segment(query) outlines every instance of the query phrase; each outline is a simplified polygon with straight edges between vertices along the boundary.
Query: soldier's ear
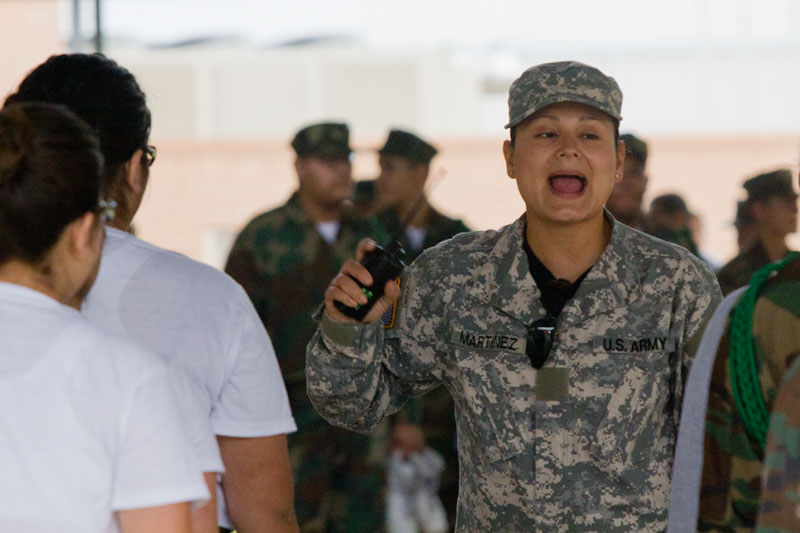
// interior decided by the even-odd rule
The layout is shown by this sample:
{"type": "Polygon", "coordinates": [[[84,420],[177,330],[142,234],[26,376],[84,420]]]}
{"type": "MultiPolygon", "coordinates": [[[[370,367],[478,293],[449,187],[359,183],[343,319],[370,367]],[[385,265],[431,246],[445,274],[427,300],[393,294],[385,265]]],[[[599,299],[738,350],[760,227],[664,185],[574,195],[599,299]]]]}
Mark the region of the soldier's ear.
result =
{"type": "Polygon", "coordinates": [[[617,144],[617,152],[616,156],[617,160],[617,163],[615,171],[616,175],[616,181],[621,180],[624,175],[624,165],[626,156],[625,145],[624,141],[620,140],[617,144]]]}
{"type": "Polygon", "coordinates": [[[506,167],[508,178],[515,179],[514,173],[513,154],[514,147],[509,140],[505,140],[502,147],[504,156],[506,163],[506,167]]]}

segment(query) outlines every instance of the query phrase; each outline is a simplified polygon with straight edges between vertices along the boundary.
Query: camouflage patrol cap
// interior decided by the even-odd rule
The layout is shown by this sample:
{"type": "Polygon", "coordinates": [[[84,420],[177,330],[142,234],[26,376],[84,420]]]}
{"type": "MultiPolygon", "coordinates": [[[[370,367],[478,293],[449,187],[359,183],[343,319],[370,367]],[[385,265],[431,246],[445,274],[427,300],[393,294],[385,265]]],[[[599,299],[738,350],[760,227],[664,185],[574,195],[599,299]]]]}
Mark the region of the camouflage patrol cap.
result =
{"type": "Polygon", "coordinates": [[[394,129],[391,130],[383,147],[377,151],[379,154],[397,156],[411,160],[412,162],[427,163],[437,154],[437,149],[430,144],[413,134],[402,130],[394,129]]]}
{"type": "Polygon", "coordinates": [[[748,194],[748,200],[755,201],[766,200],[773,197],[784,197],[797,198],[798,194],[794,190],[792,184],[792,172],[788,169],[779,169],[771,172],[760,174],[745,181],[743,185],[748,194]]]}
{"type": "Polygon", "coordinates": [[[352,151],[349,145],[349,130],[347,125],[343,123],[316,123],[299,130],[290,144],[299,157],[310,156],[317,156],[335,158],[348,158],[352,151]]]}
{"type": "Polygon", "coordinates": [[[504,127],[511,128],[540,109],[552,104],[562,102],[574,102],[586,104],[607,113],[619,122],[621,118],[622,93],[615,80],[594,67],[573,61],[539,64],[528,69],[513,82],[509,90],[509,123],[504,127]]]}
{"type": "Polygon", "coordinates": [[[625,154],[639,160],[642,164],[646,163],[648,152],[647,144],[641,139],[630,133],[627,133],[620,136],[620,139],[625,143],[625,154]]]}

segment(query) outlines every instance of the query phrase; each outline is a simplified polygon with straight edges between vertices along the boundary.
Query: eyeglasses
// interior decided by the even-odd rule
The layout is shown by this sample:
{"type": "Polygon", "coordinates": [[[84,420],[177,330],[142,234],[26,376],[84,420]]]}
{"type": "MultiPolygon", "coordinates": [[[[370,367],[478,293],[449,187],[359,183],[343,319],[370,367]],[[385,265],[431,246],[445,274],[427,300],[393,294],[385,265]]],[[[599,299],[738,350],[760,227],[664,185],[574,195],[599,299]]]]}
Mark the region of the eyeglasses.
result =
{"type": "Polygon", "coordinates": [[[98,204],[98,210],[100,215],[101,223],[106,224],[113,221],[115,217],[117,205],[116,201],[112,200],[100,200],[98,204]]]}
{"type": "Polygon", "coordinates": [[[555,318],[549,313],[545,317],[536,321],[528,328],[526,336],[526,353],[531,361],[532,366],[537,370],[541,368],[545,362],[552,348],[554,340],[554,333],[556,322],[555,318]]]}
{"type": "Polygon", "coordinates": [[[157,148],[152,145],[148,145],[142,148],[145,158],[147,168],[151,167],[154,163],[156,159],[157,155],[157,148]]]}

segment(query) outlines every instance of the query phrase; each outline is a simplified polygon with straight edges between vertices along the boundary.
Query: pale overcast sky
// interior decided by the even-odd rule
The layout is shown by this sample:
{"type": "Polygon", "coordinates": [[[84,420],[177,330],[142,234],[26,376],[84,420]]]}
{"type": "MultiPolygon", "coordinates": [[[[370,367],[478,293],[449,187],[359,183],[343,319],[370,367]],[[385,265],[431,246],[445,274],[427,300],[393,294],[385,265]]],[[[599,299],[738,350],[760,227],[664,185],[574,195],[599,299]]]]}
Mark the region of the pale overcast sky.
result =
{"type": "MultiPolygon", "coordinates": [[[[103,17],[105,32],[110,37],[129,37],[150,44],[162,44],[200,37],[217,36],[237,36],[265,45],[279,44],[291,40],[316,36],[350,36],[368,46],[394,48],[442,47],[476,49],[488,47],[535,48],[635,47],[750,46],[800,44],[800,2],[788,0],[495,0],[491,2],[471,0],[406,0],[402,2],[377,0],[103,0],[103,17]]],[[[93,33],[93,0],[82,0],[83,32],[87,38],[93,33]]],[[[72,0],[61,0],[65,34],[70,33],[69,19],[72,0]]]]}

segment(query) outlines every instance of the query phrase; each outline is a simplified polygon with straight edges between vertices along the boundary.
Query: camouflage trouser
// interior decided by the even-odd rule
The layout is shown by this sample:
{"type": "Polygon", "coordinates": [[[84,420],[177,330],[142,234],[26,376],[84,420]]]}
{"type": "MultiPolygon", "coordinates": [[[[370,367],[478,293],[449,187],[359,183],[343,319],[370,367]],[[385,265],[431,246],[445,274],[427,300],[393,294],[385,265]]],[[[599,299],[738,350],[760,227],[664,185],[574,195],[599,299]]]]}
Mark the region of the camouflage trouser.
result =
{"type": "Polygon", "coordinates": [[[299,429],[297,433],[289,435],[289,446],[290,458],[295,479],[295,508],[301,533],[373,533],[383,531],[385,522],[384,510],[385,464],[387,449],[387,432],[385,423],[371,435],[367,436],[331,426],[322,421],[313,426],[299,429]]]}

